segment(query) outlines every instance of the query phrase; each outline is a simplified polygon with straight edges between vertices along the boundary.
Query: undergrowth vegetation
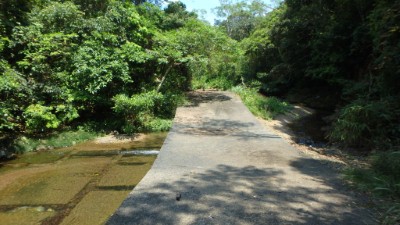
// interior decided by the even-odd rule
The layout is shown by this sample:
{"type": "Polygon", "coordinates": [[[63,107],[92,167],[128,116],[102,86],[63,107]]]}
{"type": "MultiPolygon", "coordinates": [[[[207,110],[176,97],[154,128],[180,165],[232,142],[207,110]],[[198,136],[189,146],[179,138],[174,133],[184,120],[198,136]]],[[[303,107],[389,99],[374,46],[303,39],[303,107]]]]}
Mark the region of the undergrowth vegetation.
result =
{"type": "Polygon", "coordinates": [[[123,94],[113,97],[114,105],[113,110],[124,119],[125,123],[122,128],[122,131],[126,133],[159,131],[168,131],[172,124],[171,118],[174,116],[174,111],[178,105],[183,104],[184,100],[184,95],[164,95],[155,91],[151,91],[129,97],[123,94]]]}
{"type": "MultiPolygon", "coordinates": [[[[54,133],[66,131],[72,127],[87,126],[96,132],[106,132],[115,131],[127,133],[169,130],[176,108],[183,100],[183,93],[192,88],[192,81],[204,80],[203,85],[225,89],[231,87],[240,78],[240,49],[236,42],[219,29],[199,19],[196,13],[187,11],[185,5],[180,2],[171,2],[161,7],[161,1],[127,1],[99,0],[94,2],[78,0],[65,1],[53,0],[21,1],[8,0],[0,2],[0,137],[9,140],[19,136],[30,136],[51,137],[54,133]]],[[[0,142],[0,147],[10,149],[6,144],[0,142]]],[[[20,147],[18,151],[28,148],[20,147]]],[[[34,149],[37,143],[32,143],[34,149]]]]}
{"type": "Polygon", "coordinates": [[[233,88],[232,87],[232,91],[240,96],[243,102],[254,115],[264,119],[273,119],[276,115],[284,113],[288,111],[291,107],[287,102],[282,101],[275,97],[267,97],[260,94],[257,89],[247,88],[241,86],[237,86],[233,88]]]}
{"type": "MultiPolygon", "coordinates": [[[[383,221],[389,224],[399,224],[399,199],[398,195],[399,181],[396,174],[400,174],[398,155],[400,143],[400,26],[400,2],[395,0],[381,0],[359,1],[346,0],[320,1],[307,1],[285,0],[276,8],[263,16],[245,17],[248,6],[243,2],[229,5],[225,8],[230,20],[221,21],[221,26],[233,38],[239,40],[244,53],[243,70],[244,84],[255,83],[260,87],[260,92],[269,96],[278,96],[291,102],[302,103],[312,108],[331,113],[323,120],[329,124],[321,132],[327,137],[327,141],[345,149],[349,149],[349,153],[368,152],[371,158],[371,169],[356,173],[366,179],[355,179],[360,186],[364,186],[377,196],[384,196],[392,202],[383,221]]],[[[243,102],[251,102],[255,105],[259,105],[257,98],[246,97],[243,102]]],[[[256,114],[262,114],[255,107],[248,106],[256,114]]]]}
{"type": "Polygon", "coordinates": [[[70,130],[72,131],[57,132],[44,136],[40,137],[36,136],[22,136],[13,141],[12,146],[14,152],[19,153],[34,151],[49,150],[55,148],[66,147],[74,145],[78,143],[90,140],[95,138],[101,135],[101,133],[94,132],[81,130],[74,130],[76,131],[70,130]]]}
{"type": "Polygon", "coordinates": [[[303,103],[308,106],[332,112],[328,122],[329,128],[324,131],[330,142],[354,150],[361,149],[371,151],[371,168],[367,170],[353,170],[349,175],[360,186],[379,196],[386,196],[395,202],[385,218],[385,223],[399,224],[399,201],[400,91],[400,0],[380,0],[358,1],[348,0],[314,1],[285,0],[271,8],[259,0],[243,1],[220,1],[221,5],[215,10],[220,17],[214,27],[198,18],[197,13],[187,11],[185,5],[179,1],[51,0],[1,0],[0,8],[0,148],[21,152],[49,146],[60,147],[112,131],[127,133],[169,130],[177,106],[184,102],[184,92],[193,89],[208,89],[231,90],[239,95],[253,114],[267,120],[290,109],[290,105],[280,99],[303,103]]]}
{"type": "Polygon", "coordinates": [[[381,152],[373,154],[370,158],[370,168],[358,169],[360,168],[352,168],[345,171],[346,178],[352,182],[356,187],[363,191],[370,192],[373,196],[381,199],[381,203],[377,206],[382,209],[384,213],[382,216],[382,224],[396,224],[400,223],[400,151],[390,151],[388,152],[381,152]]]}

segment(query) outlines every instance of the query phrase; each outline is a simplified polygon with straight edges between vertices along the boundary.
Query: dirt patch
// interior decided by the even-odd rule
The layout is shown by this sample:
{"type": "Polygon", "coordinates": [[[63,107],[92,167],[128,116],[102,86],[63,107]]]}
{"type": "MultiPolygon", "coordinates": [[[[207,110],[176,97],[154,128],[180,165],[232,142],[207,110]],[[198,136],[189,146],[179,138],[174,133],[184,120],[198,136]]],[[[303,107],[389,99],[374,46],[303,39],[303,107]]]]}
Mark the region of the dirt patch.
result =
{"type": "Polygon", "coordinates": [[[139,141],[143,140],[146,136],[145,134],[125,135],[117,134],[110,134],[105,136],[96,138],[93,142],[96,144],[105,144],[124,143],[128,143],[134,141],[139,141]]]}
{"type": "Polygon", "coordinates": [[[315,110],[302,106],[295,106],[292,110],[285,114],[279,115],[275,118],[272,120],[265,120],[258,118],[263,124],[272,129],[279,135],[283,138],[288,141],[292,144],[296,144],[294,140],[295,140],[296,134],[290,129],[289,125],[293,123],[296,120],[312,115],[315,111],[315,110]]]}
{"type": "Polygon", "coordinates": [[[296,121],[306,117],[308,117],[316,113],[316,111],[310,108],[300,105],[296,105],[292,110],[285,114],[279,115],[275,118],[271,120],[265,120],[258,118],[261,123],[268,128],[271,129],[278,135],[284,139],[290,144],[297,149],[303,153],[308,155],[315,159],[322,159],[332,167],[338,169],[342,169],[348,166],[366,166],[367,163],[365,157],[352,156],[348,154],[344,150],[332,145],[328,145],[321,147],[315,147],[308,145],[302,144],[298,144],[295,140],[299,140],[300,136],[295,132],[291,129],[291,125],[296,121]]]}

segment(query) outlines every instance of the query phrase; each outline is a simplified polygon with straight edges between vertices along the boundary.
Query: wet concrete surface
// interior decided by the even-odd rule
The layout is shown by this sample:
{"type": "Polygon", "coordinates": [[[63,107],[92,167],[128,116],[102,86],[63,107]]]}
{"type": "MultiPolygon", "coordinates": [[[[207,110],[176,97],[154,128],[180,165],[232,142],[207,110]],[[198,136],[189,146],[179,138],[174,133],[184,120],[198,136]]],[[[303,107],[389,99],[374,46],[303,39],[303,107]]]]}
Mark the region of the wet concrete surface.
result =
{"type": "Polygon", "coordinates": [[[144,135],[140,140],[131,140],[121,143],[97,143],[93,141],[82,143],[72,147],[41,152],[34,152],[21,155],[17,159],[2,163],[0,170],[0,224],[20,225],[37,224],[48,225],[65,224],[84,224],[97,225],[104,224],[108,218],[115,211],[131,190],[135,187],[150,168],[156,157],[156,149],[161,147],[166,135],[165,133],[144,135]],[[142,155],[150,151],[151,155],[142,155]],[[139,155],[133,149],[138,149],[139,155]]]}

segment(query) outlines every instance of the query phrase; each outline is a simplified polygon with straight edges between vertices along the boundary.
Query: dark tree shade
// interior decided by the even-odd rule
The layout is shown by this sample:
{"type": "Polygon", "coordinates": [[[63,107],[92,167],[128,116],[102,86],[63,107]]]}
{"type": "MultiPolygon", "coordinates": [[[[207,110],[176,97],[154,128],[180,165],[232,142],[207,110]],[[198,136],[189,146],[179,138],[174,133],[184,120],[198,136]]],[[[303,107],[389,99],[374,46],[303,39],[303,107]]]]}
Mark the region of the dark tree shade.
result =
{"type": "Polygon", "coordinates": [[[8,36],[11,34],[12,30],[17,24],[26,25],[27,23],[27,14],[31,9],[35,1],[27,0],[3,0],[1,1],[0,2],[0,19],[3,24],[0,23],[0,35],[1,33],[1,25],[5,26],[4,27],[4,33],[8,36]]]}

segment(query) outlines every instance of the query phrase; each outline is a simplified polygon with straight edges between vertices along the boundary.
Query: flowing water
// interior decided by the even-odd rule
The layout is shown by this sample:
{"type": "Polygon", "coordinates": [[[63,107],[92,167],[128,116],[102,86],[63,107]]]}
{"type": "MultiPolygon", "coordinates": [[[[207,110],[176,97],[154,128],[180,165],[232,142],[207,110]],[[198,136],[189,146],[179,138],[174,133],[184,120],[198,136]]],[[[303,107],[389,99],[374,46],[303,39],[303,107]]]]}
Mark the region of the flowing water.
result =
{"type": "Polygon", "coordinates": [[[89,225],[104,224],[108,218],[118,207],[129,193],[138,183],[150,168],[166,136],[166,133],[157,133],[143,136],[135,140],[120,142],[106,142],[102,143],[91,141],[70,147],[48,151],[27,153],[11,161],[0,163],[0,224],[26,225],[33,224],[51,225],[60,224],[69,224],[89,225]]]}

